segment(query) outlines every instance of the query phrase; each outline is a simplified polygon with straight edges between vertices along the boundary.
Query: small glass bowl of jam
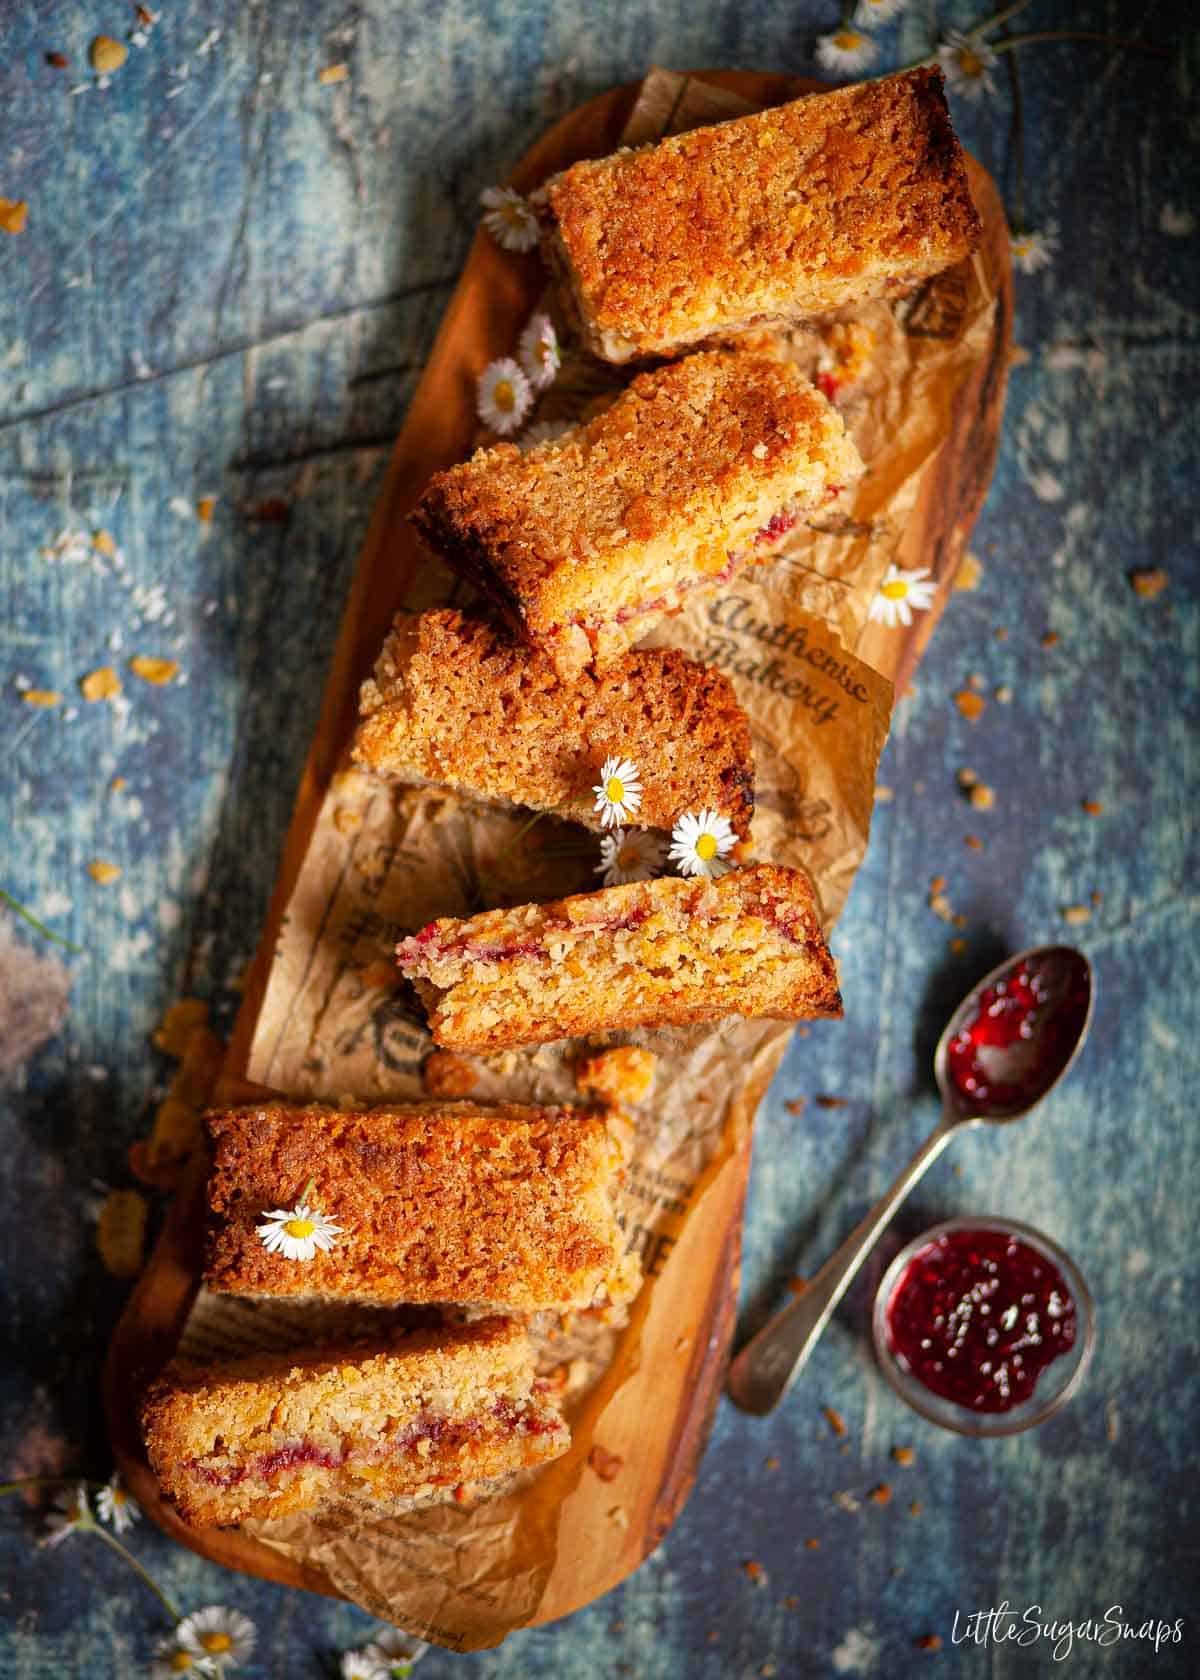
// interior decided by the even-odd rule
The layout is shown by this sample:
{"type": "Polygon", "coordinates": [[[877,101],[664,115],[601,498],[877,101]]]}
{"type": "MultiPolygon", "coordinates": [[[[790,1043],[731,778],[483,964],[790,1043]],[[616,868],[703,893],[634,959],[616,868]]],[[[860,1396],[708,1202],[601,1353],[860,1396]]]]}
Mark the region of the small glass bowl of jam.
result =
{"type": "Polygon", "coordinates": [[[900,1250],[885,1272],[874,1298],[873,1333],[877,1358],[888,1382],[916,1411],[934,1423],[969,1436],[999,1436],[1017,1433],[1040,1423],[1057,1411],[1079,1387],[1094,1352],[1095,1310],[1083,1277],[1064,1251],[1040,1233],[1014,1220],[964,1216],[932,1227],[900,1250]]]}

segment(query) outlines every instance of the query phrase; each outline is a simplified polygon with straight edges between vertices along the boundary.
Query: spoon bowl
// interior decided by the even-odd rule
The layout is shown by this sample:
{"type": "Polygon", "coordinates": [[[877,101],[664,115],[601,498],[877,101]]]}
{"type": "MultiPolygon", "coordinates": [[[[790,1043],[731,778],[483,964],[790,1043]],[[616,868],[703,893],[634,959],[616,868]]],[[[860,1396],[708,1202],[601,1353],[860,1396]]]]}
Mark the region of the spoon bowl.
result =
{"type": "Polygon", "coordinates": [[[935,1076],[948,1119],[1005,1123],[1021,1118],[1059,1082],[1072,1065],[1090,1030],[1094,999],[1091,965],[1081,951],[1063,944],[1030,948],[1007,959],[978,982],[952,1015],[938,1043],[934,1058],[935,1076]]]}
{"type": "Polygon", "coordinates": [[[1068,946],[1052,945],[1027,949],[1001,964],[976,985],[953,1014],[937,1046],[934,1066],[944,1110],[937,1126],[888,1191],[809,1282],[803,1294],[768,1323],[733,1359],[727,1382],[728,1393],[740,1408],[760,1415],[773,1409],[795,1380],[841,1298],[903,1200],[961,1127],[1015,1121],[1041,1101],[1067,1072],[1088,1034],[1094,995],[1091,967],[1082,953],[1068,946]]]}

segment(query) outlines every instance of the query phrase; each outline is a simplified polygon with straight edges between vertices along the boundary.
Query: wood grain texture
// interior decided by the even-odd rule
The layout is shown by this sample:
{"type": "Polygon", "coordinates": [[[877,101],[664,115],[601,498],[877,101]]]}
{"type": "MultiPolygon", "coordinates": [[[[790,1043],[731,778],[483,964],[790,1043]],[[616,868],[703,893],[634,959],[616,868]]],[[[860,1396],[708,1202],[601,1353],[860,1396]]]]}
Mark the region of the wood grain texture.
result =
{"type": "MultiPolygon", "coordinates": [[[[750,1154],[750,1106],[741,1100],[741,1148],[713,1171],[667,1264],[696,1278],[687,1325],[667,1321],[672,1308],[664,1291],[633,1323],[641,1354],[604,1412],[605,1449],[638,1466],[635,1480],[622,1488],[622,1523],[611,1521],[609,1492],[590,1476],[570,1483],[559,1518],[557,1561],[534,1621],[555,1621],[610,1591],[661,1542],[690,1494],[718,1400],[735,1322],[741,1223],[750,1154]]],[[[352,584],[314,741],[304,771],[272,903],[249,976],[216,1100],[239,1099],[284,916],[306,859],[317,814],[357,717],[357,691],[424,556],[407,516],[432,473],[469,453],[475,428],[472,380],[527,317],[544,281],[536,257],[515,261],[481,231],[476,237],[397,442],[352,584]]],[[[986,489],[998,444],[1008,361],[1012,284],[1005,220],[994,188],[983,171],[972,164],[972,185],[986,230],[981,257],[998,300],[989,352],[956,396],[951,433],[906,531],[902,563],[927,565],[940,587],[934,607],[905,632],[866,633],[867,656],[900,687],[907,681],[946,599],[986,489]]],[[[158,1248],[117,1329],[106,1364],[106,1399],[117,1462],[140,1502],[170,1534],[211,1560],[286,1584],[336,1591],[320,1570],[301,1567],[238,1530],[188,1530],[160,1497],[139,1440],[135,1417],[136,1389],[177,1334],[196,1288],[201,1253],[202,1197],[194,1174],[172,1210],[158,1248]]],[[[639,88],[633,84],[593,99],[554,126],[518,165],[512,180],[523,192],[579,157],[602,155],[616,146],[639,88]]],[[[759,105],[784,102],[821,85],[801,79],[704,70],[695,75],[759,105]]]]}

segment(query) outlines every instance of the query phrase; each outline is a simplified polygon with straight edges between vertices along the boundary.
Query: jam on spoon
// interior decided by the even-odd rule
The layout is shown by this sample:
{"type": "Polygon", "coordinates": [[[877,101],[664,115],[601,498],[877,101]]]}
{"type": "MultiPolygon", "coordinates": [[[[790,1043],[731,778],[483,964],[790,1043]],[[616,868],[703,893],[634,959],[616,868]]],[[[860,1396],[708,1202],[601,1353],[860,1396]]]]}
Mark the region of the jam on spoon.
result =
{"type": "Polygon", "coordinates": [[[886,1306],[887,1341],[898,1363],[935,1394],[976,1412],[1003,1413],[1029,1400],[1044,1368],[1073,1347],[1076,1333],[1076,1307],[1065,1281],[1053,1261],[1017,1236],[996,1229],[945,1231],[912,1257],[895,1285],[886,1306]]]}
{"type": "Polygon", "coordinates": [[[974,1009],[950,1039],[946,1049],[948,1077],[959,1094],[971,1104],[993,1110],[1027,1106],[1037,1098],[1079,1038],[1089,1005],[1090,982],[1087,976],[1049,960],[1027,959],[978,993],[974,1009]]]}

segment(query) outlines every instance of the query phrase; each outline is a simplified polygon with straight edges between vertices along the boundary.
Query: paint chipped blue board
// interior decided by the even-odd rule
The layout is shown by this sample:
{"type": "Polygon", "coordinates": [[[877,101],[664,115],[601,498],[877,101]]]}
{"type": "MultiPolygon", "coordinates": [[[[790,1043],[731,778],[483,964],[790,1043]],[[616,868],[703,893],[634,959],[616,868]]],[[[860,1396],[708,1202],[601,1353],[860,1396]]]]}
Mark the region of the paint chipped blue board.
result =
{"type": "MultiPolygon", "coordinates": [[[[1197,839],[1197,316],[1200,205],[1188,155],[1187,71],[1198,42],[1190,7],[1034,1],[1019,27],[1117,29],[1175,44],[1170,64],[1085,46],[1036,46],[1021,55],[1032,222],[1059,224],[1055,266],[1018,284],[1016,367],[997,477],[974,545],[985,569],[978,589],[956,596],[894,726],[871,850],[837,935],[849,1015],[798,1040],[759,1121],[746,1239],[744,1327],[748,1332],[863,1212],[936,1114],[927,1068],[943,1014],[1004,950],[1063,934],[1062,907],[1088,903],[1092,919],[1072,932],[1098,967],[1098,1019],[1085,1058],[1042,1116],[1019,1130],[964,1138],[924,1185],[781,1412],[762,1423],[722,1407],[695,1497],[660,1552],[623,1589],[570,1621],[473,1658],[427,1657],[429,1679],[468,1667],[492,1677],[693,1676],[899,1675],[937,1661],[957,1675],[1194,1675],[1200,1627],[1193,1465],[1197,1386],[1197,839]],[[892,1245],[939,1217],[970,1210],[1019,1214],[1067,1245],[1098,1295],[1100,1346],[1086,1389],[1066,1412],[1032,1436],[982,1445],[940,1435],[907,1412],[873,1371],[864,1342],[865,1300],[892,1245]],[[1064,1670],[1047,1648],[951,1646],[954,1623],[1002,1601],[1075,1621],[1122,1603],[1132,1619],[1190,1617],[1183,1648],[1076,1648],[1064,1670]],[[954,780],[968,766],[996,791],[992,811],[966,806],[954,780]],[[1154,564],[1171,574],[1157,601],[1136,599],[1125,573],[1154,564]],[[977,673],[988,707],[970,724],[950,700],[977,673]],[[967,926],[947,927],[926,906],[935,873],[967,926]],[[847,1421],[841,1442],[821,1418],[828,1404],[847,1421]],[[912,1649],[928,1633],[946,1642],[937,1659],[912,1649]],[[739,1565],[753,1556],[769,1577],[756,1587],[739,1565]],[[882,1480],[894,1490],[886,1507],[862,1497],[882,1480]]],[[[489,5],[216,1],[169,10],[105,92],[79,92],[90,35],[127,29],[121,8],[7,8],[1,194],[30,201],[27,231],[0,240],[0,881],[86,948],[81,958],[36,948],[73,977],[68,1019],[4,1089],[2,1467],[107,1469],[94,1375],[124,1292],[95,1265],[89,1220],[100,1186],[130,1182],[124,1156],[170,1072],[147,1038],[167,1002],[198,993],[228,1022],[268,895],[351,569],[392,440],[474,226],[477,193],[565,109],[654,62],[810,69],[812,36],[835,22],[837,6],[500,0],[489,5]],[[124,672],[126,706],[84,703],[77,679],[137,652],[177,659],[184,679],[157,689],[124,672]],[[110,531],[124,563],[93,553],[44,556],[62,531],[110,531]],[[67,696],[54,711],[28,709],[17,681],[67,696]],[[287,502],[286,524],[250,523],[241,509],[287,502]],[[97,857],[123,870],[107,888],[85,873],[97,857]],[[219,497],[210,526],[189,511],[206,494],[219,497]],[[341,62],[349,79],[322,86],[318,70],[341,62]]],[[[6,1603],[0,1674],[140,1674],[163,1624],[151,1597],[93,1542],[35,1555],[23,1512],[0,1512],[6,1603]]],[[[223,1574],[149,1531],[134,1548],[178,1600],[234,1603],[260,1621],[262,1676],[325,1674],[371,1626],[358,1611],[223,1574]]],[[[962,137],[1003,183],[1007,105],[957,106],[962,137]]],[[[10,939],[0,942],[0,1045],[24,979],[10,939]]],[[[890,64],[925,51],[925,6],[885,38],[890,64]]],[[[62,981],[57,967],[35,975],[42,1017],[57,1018],[62,981]]],[[[977,14],[953,3],[941,21],[962,26],[977,14]]]]}

